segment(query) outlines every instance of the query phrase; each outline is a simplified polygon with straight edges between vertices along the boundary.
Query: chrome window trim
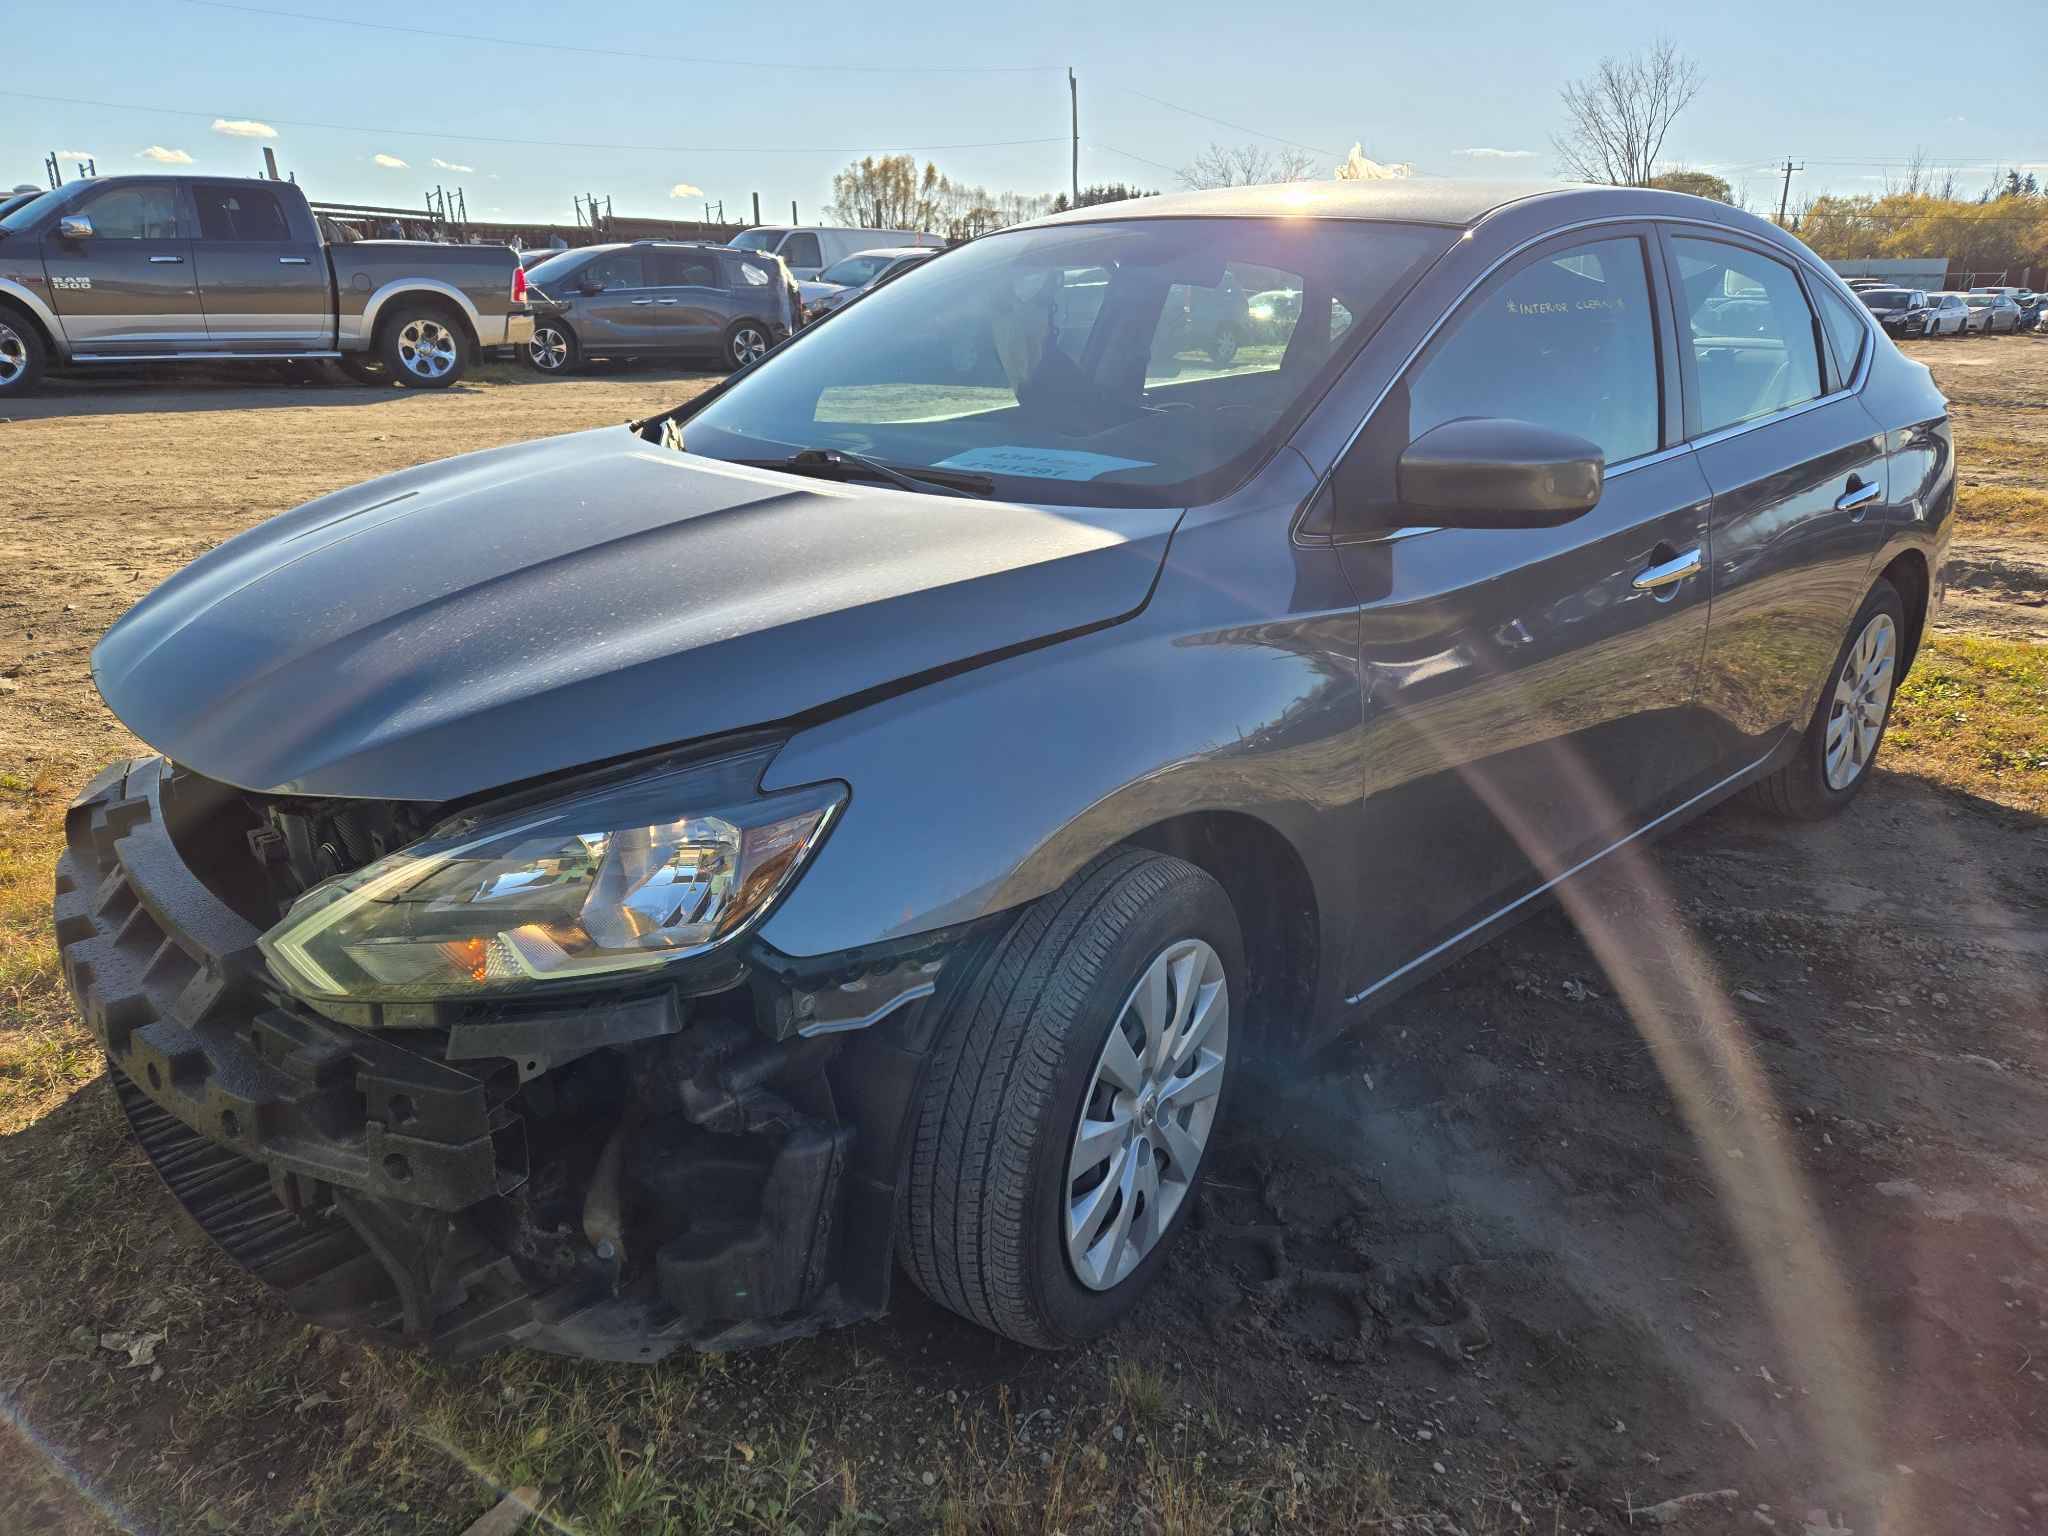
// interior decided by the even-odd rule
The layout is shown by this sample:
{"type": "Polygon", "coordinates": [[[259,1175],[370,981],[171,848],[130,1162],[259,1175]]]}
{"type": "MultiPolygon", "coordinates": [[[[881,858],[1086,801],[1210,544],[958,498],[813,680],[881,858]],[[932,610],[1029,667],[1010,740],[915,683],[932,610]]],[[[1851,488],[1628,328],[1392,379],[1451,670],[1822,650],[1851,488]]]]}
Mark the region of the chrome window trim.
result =
{"type": "MultiPolygon", "coordinates": [[[[1837,273],[1808,259],[1804,251],[1789,253],[1771,248],[1769,242],[1713,221],[1679,216],[1631,214],[1603,216],[1556,227],[1525,239],[1497,258],[1451,301],[1406,356],[1303,501],[1289,532],[1293,542],[1301,521],[1384,402],[1442,328],[1501,267],[1536,246],[1581,230],[1618,225],[1670,225],[1701,229],[1760,248],[1763,252],[1832,281],[1840,292],[1855,297],[1837,273]]],[[[1769,425],[1842,397],[1859,393],[1867,382],[1876,351],[1874,342],[1864,348],[1856,376],[1840,389],[1770,415],[1717,430],[1616,466],[1609,477],[1769,425]]],[[[1441,530],[1433,527],[1406,527],[1357,538],[1306,541],[1318,545],[1382,543],[1441,530]]],[[[1863,316],[1866,333],[1877,329],[1875,320],[1857,299],[1854,306],[1863,316]]],[[[1468,236],[1480,226],[1476,223],[1464,232],[1468,236]]]]}

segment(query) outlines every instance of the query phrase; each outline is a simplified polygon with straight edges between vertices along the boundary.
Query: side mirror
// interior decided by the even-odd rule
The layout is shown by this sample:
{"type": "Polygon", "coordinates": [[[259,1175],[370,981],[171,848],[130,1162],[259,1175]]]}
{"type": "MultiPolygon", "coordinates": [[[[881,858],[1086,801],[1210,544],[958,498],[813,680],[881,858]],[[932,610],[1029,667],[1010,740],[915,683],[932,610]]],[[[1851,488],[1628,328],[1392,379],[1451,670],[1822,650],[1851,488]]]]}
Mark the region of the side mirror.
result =
{"type": "Polygon", "coordinates": [[[578,283],[579,292],[585,296],[594,296],[602,293],[606,286],[602,281],[592,278],[585,278],[578,283]]]}
{"type": "Polygon", "coordinates": [[[1435,427],[1410,443],[1396,462],[1398,503],[1420,525],[1498,529],[1551,527],[1567,523],[1595,507],[1603,491],[1604,455],[1594,443],[1570,434],[1514,419],[1462,418],[1435,427]]]}
{"type": "Polygon", "coordinates": [[[59,232],[60,237],[67,240],[86,240],[93,236],[94,228],[90,218],[82,215],[70,215],[60,218],[59,232]]]}

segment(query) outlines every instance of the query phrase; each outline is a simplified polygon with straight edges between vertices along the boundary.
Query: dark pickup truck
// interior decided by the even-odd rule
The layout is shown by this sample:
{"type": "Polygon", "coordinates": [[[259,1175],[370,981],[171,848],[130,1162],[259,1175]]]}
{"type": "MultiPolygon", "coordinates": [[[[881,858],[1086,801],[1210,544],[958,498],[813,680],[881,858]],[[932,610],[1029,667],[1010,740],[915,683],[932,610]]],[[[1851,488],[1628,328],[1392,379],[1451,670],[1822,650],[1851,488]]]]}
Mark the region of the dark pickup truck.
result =
{"type": "Polygon", "coordinates": [[[46,366],[148,361],[334,360],[361,377],[377,370],[406,386],[443,387],[456,381],[480,349],[524,345],[531,333],[523,270],[509,246],[400,241],[327,244],[302,192],[294,183],[233,178],[132,176],[78,181],[36,197],[0,217],[0,398],[34,390],[46,366]]]}

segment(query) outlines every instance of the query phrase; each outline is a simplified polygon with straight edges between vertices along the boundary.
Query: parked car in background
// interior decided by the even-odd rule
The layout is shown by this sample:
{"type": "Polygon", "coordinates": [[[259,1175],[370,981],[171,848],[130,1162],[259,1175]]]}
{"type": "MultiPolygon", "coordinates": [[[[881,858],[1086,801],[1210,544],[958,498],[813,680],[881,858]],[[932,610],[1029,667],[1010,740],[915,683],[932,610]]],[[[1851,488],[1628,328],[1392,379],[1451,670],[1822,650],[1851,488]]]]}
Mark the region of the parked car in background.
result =
{"type": "Polygon", "coordinates": [[[2032,290],[2022,290],[2012,296],[2020,311],[2017,328],[2024,330],[2033,329],[2043,307],[2044,296],[2032,290]]]}
{"type": "Polygon", "coordinates": [[[716,359],[727,368],[743,367],[789,336],[802,321],[796,283],[776,256],[710,244],[646,240],[586,247],[556,254],[527,273],[534,331],[524,354],[534,370],[551,375],[567,373],[587,359],[661,355],[716,359]]]}
{"type": "MultiPolygon", "coordinates": [[[[1562,882],[1748,788],[1776,813],[1819,819],[1856,799],[1940,592],[1956,491],[1949,408],[1934,382],[1791,234],[1730,206],[1658,191],[1418,181],[1328,182],[1143,198],[999,231],[921,266],[671,412],[401,470],[244,531],[132,606],[92,652],[92,675],[111,712],[154,753],[108,766],[68,809],[51,932],[139,1148],[222,1247],[320,1324],[402,1335],[456,1357],[514,1345],[628,1362],[781,1340],[881,1313],[901,1273],[942,1307],[1028,1346],[1072,1347],[1112,1327],[1170,1263],[1255,1052],[1288,1066],[1533,910],[1562,882]],[[1304,296],[1287,340],[1242,347],[1231,368],[1158,369],[1199,317],[1282,288],[1304,296]]],[[[121,1223],[23,1188],[57,1222],[121,1223]]]]}
{"type": "Polygon", "coordinates": [[[43,194],[42,189],[24,189],[0,195],[0,219],[8,214],[43,194]]]}
{"type": "Polygon", "coordinates": [[[459,379],[478,351],[525,344],[529,330],[524,274],[510,247],[376,240],[328,244],[296,183],[211,177],[122,176],[76,181],[39,196],[0,217],[0,396],[32,391],[48,363],[74,366],[141,361],[222,363],[333,360],[363,377],[418,387],[446,387],[459,379]]]}
{"type": "Polygon", "coordinates": [[[946,242],[938,235],[913,231],[820,226],[762,226],[742,231],[726,243],[732,248],[779,255],[794,276],[801,280],[818,279],[823,269],[859,252],[876,249],[918,247],[943,248],[946,242]]]}
{"type": "Polygon", "coordinates": [[[823,271],[815,282],[799,283],[804,297],[806,318],[820,318],[835,311],[870,289],[897,276],[909,268],[940,253],[935,247],[889,248],[885,247],[844,258],[823,271]]]}
{"type": "Polygon", "coordinates": [[[1965,297],[1969,308],[1984,315],[1983,328],[1986,333],[2011,332],[2017,329],[2020,311],[2017,303],[2004,291],[1971,290],[1965,297]]]}
{"type": "Polygon", "coordinates": [[[1930,295],[1931,299],[1938,302],[1945,311],[1960,305],[1963,311],[1964,321],[1962,329],[1955,334],[1971,335],[1981,333],[1987,330],[1990,318],[1989,312],[1970,303],[1967,294],[1960,291],[1947,291],[1930,295]]]}
{"type": "Polygon", "coordinates": [[[1859,298],[1878,320],[1887,334],[1897,338],[1916,337],[1930,333],[1936,312],[1925,292],[1895,288],[1866,288],[1858,291],[1859,298]]]}
{"type": "Polygon", "coordinates": [[[1965,334],[1970,327],[1971,311],[1961,294],[1937,292],[1926,295],[1928,311],[1923,333],[1930,337],[1956,336],[1965,334]]]}

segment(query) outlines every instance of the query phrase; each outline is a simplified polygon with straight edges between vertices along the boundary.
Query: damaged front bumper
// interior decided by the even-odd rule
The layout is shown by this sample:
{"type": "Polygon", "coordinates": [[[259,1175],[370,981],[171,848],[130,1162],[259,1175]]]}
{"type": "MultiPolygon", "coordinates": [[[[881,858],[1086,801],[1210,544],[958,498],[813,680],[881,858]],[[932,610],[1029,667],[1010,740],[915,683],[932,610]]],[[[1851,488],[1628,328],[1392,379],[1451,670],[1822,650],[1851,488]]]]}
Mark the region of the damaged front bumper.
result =
{"type": "Polygon", "coordinates": [[[459,1358],[510,1345],[616,1360],[654,1360],[681,1348],[738,1348],[875,1315],[888,1305],[899,1149],[927,1056],[935,979],[945,953],[971,936],[958,930],[891,954],[803,965],[757,949],[716,994],[686,997],[675,987],[546,1007],[431,1009],[366,1028],[319,1014],[282,992],[264,968],[254,923],[212,866],[228,842],[162,759],[144,759],[106,769],[70,808],[56,880],[55,921],[65,974],[84,1019],[113,1062],[117,1097],[144,1151],[199,1226],[300,1313],[321,1324],[398,1334],[459,1358]]]}

